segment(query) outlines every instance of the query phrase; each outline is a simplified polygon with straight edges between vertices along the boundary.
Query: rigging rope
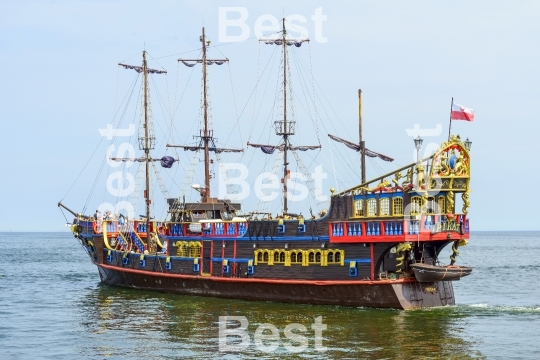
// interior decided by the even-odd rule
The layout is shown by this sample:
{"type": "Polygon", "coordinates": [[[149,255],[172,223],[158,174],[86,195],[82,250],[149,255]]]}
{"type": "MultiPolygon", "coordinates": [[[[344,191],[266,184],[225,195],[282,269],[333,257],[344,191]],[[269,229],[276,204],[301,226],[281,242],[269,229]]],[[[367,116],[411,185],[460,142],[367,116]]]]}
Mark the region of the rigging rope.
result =
{"type": "MultiPolygon", "coordinates": [[[[100,142],[99,140],[98,144],[88,159],[86,163],[83,168],[67,191],[62,198],[61,201],[67,196],[75,184],[81,176],[88,165],[99,148],[104,138],[105,137],[101,137],[100,142]]],[[[135,85],[138,78],[138,74],[137,74],[134,79],[132,84],[129,87],[134,89],[134,85],[135,85]]],[[[124,98],[121,104],[125,102],[128,97],[128,95],[131,96],[132,92],[130,95],[129,91],[124,98]]],[[[119,107],[118,109],[113,117],[113,122],[120,109],[119,107]]]]}

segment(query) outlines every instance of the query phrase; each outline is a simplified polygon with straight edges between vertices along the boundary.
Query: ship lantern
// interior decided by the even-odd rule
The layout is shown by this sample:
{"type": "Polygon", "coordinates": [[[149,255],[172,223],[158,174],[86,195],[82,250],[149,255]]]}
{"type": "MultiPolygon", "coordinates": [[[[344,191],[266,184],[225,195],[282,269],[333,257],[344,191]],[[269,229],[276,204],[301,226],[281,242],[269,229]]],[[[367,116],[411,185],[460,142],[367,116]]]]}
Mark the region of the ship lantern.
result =
{"type": "Polygon", "coordinates": [[[414,140],[415,146],[417,150],[420,150],[422,146],[423,139],[418,135],[414,140]]]}
{"type": "Polygon", "coordinates": [[[473,142],[468,139],[470,138],[467,138],[465,142],[465,149],[466,147],[467,151],[470,151],[472,143],[473,142]]]}
{"type": "Polygon", "coordinates": [[[414,140],[415,146],[415,147],[417,151],[417,161],[419,161],[420,160],[419,153],[422,146],[423,139],[418,135],[417,136],[414,140]]]}

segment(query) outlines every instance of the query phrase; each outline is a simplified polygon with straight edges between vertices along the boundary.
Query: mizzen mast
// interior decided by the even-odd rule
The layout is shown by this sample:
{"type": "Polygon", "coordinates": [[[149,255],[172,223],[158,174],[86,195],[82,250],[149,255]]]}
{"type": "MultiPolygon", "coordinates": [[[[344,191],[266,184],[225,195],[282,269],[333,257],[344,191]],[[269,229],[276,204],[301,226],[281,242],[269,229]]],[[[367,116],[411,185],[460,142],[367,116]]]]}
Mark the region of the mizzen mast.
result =
{"type": "Polygon", "coordinates": [[[393,158],[366,148],[365,145],[365,141],[363,140],[362,111],[362,91],[360,88],[358,91],[358,108],[359,116],[358,114],[359,130],[359,143],[357,144],[338,137],[334,135],[328,134],[329,137],[333,140],[344,144],[351,149],[360,152],[360,157],[361,163],[360,167],[361,177],[361,184],[364,184],[366,181],[366,169],[365,164],[366,156],[372,157],[377,157],[385,161],[389,162],[393,162],[395,160],[393,158]]]}

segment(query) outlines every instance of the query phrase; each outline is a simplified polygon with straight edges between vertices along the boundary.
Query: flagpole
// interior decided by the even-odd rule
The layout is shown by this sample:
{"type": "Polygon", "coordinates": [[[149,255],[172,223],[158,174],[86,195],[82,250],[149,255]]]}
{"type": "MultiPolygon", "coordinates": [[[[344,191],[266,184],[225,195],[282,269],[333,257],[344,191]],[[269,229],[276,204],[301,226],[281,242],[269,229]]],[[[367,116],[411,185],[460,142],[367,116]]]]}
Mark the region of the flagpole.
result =
{"type": "Polygon", "coordinates": [[[452,115],[453,101],[453,96],[452,98],[450,110],[450,117],[449,126],[448,141],[450,140],[450,135],[452,119],[452,115]]]}

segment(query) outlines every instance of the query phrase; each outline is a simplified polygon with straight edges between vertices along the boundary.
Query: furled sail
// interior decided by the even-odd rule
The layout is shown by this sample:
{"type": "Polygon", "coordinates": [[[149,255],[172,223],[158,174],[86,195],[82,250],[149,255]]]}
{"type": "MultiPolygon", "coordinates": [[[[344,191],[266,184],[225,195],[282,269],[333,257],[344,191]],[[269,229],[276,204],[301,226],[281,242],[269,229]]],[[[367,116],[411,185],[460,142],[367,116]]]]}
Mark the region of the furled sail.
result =
{"type": "MultiPolygon", "coordinates": [[[[266,154],[273,154],[276,149],[280,151],[284,151],[285,145],[283,144],[275,146],[272,145],[254,144],[248,142],[247,145],[255,148],[259,148],[266,154]]],[[[286,148],[289,150],[298,150],[303,151],[312,150],[316,149],[321,148],[321,145],[313,146],[294,146],[290,145],[286,148]]]]}
{"type": "MultiPolygon", "coordinates": [[[[204,146],[183,145],[175,145],[167,144],[166,147],[183,148],[185,152],[186,151],[193,151],[204,150],[204,146]]],[[[217,153],[226,153],[239,152],[243,152],[244,150],[243,149],[225,148],[209,147],[208,150],[217,153]]]]}
{"type": "MultiPolygon", "coordinates": [[[[120,63],[117,65],[122,66],[127,69],[132,69],[139,73],[143,72],[143,68],[144,67],[140,66],[131,65],[120,63]]],[[[159,70],[147,68],[147,72],[149,73],[164,74],[168,73],[164,70],[159,70]]]]}
{"type": "MultiPolygon", "coordinates": [[[[170,156],[165,156],[161,158],[149,158],[148,161],[153,162],[160,162],[162,167],[169,168],[171,168],[174,162],[178,161],[180,161],[170,156]]],[[[111,161],[124,162],[145,162],[147,159],[143,157],[139,158],[121,158],[111,157],[110,159],[111,161]]]]}
{"type": "MultiPolygon", "coordinates": [[[[356,144],[346,140],[330,134],[327,135],[333,140],[342,143],[348,147],[356,151],[360,151],[361,149],[359,144],[356,144]]],[[[377,157],[385,161],[390,162],[394,161],[394,159],[385,155],[376,152],[365,148],[365,155],[373,158],[377,157]]]]}
{"type": "MultiPolygon", "coordinates": [[[[197,63],[201,63],[204,61],[201,59],[178,59],[178,61],[182,62],[185,66],[192,67],[196,65],[197,63]]],[[[228,61],[228,59],[207,59],[206,61],[206,65],[211,65],[215,64],[217,65],[221,65],[228,61]]]]}
{"type": "MultiPolygon", "coordinates": [[[[296,45],[294,46],[299,47],[301,46],[303,42],[309,42],[309,39],[288,39],[284,41],[286,41],[286,45],[290,46],[292,45],[296,45]]],[[[259,39],[260,42],[264,42],[266,44],[278,45],[282,45],[283,43],[283,39],[278,39],[263,38],[259,39]]]]}

